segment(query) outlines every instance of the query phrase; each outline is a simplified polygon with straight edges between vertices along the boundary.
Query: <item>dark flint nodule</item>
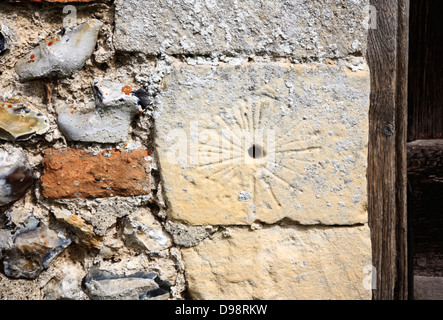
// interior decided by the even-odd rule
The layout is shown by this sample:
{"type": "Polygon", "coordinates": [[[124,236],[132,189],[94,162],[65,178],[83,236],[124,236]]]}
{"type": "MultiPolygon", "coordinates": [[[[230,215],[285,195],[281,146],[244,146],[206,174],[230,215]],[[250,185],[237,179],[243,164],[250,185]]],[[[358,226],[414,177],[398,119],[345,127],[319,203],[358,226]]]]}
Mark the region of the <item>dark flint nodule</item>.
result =
{"type": "Polygon", "coordinates": [[[27,191],[32,185],[34,182],[34,175],[26,156],[19,150],[0,150],[0,206],[6,205],[23,197],[27,191]]]}
{"type": "Polygon", "coordinates": [[[97,98],[100,103],[104,102],[103,101],[103,95],[102,95],[100,90],[98,86],[96,85],[92,85],[92,88],[97,102],[97,98]]]}
{"type": "Polygon", "coordinates": [[[11,192],[10,197],[15,198],[19,198],[24,195],[27,190],[30,186],[33,183],[34,179],[32,171],[29,168],[22,166],[16,168],[16,170],[8,175],[5,179],[7,184],[11,186],[11,192]]]}
{"type": "Polygon", "coordinates": [[[144,111],[151,103],[151,100],[149,94],[145,91],[141,89],[137,89],[139,90],[131,91],[132,95],[133,93],[139,100],[139,104],[144,111]]]}
{"type": "Polygon", "coordinates": [[[0,30],[0,56],[2,56],[6,51],[8,47],[8,42],[6,37],[0,30]]]}
{"type": "Polygon", "coordinates": [[[11,247],[4,251],[3,267],[5,275],[11,278],[20,279],[36,279],[52,262],[61,252],[70,245],[71,240],[63,235],[37,222],[31,225],[29,229],[20,230],[13,236],[13,243],[11,247]]]}

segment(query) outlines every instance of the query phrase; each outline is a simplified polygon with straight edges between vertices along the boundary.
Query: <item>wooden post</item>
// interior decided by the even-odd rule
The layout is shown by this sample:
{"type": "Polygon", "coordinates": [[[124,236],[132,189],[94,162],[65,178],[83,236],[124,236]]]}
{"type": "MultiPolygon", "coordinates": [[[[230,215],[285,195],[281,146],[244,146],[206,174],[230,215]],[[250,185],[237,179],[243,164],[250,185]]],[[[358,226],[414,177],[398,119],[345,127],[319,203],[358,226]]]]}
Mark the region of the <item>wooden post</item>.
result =
{"type": "Polygon", "coordinates": [[[373,292],[373,298],[378,300],[407,299],[408,295],[407,217],[407,188],[406,142],[407,124],[408,47],[409,21],[409,0],[371,0],[371,5],[376,8],[377,18],[376,29],[369,29],[367,57],[371,72],[371,103],[369,120],[370,127],[368,167],[368,210],[373,250],[373,261],[377,274],[376,288],[373,292]]]}

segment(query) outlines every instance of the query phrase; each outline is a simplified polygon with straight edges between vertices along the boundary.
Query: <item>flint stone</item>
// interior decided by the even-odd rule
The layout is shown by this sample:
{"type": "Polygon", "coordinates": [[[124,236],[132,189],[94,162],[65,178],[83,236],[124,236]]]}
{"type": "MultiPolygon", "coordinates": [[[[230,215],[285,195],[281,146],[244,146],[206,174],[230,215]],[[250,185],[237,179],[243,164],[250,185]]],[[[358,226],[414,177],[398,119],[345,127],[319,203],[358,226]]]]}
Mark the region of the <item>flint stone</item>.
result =
{"type": "Polygon", "coordinates": [[[98,20],[93,19],[81,24],[66,32],[58,32],[56,35],[45,38],[37,47],[18,61],[16,65],[16,71],[21,82],[43,78],[63,78],[71,76],[74,72],[82,69],[85,63],[92,54],[96,44],[98,34],[103,24],[98,20]]]}
{"type": "Polygon", "coordinates": [[[0,23],[0,57],[5,53],[8,48],[8,38],[7,36],[8,32],[8,28],[0,23]]]}
{"type": "Polygon", "coordinates": [[[0,260],[1,260],[3,256],[2,254],[3,250],[6,250],[10,248],[13,242],[13,238],[11,232],[8,230],[0,229],[0,260]]]}
{"type": "Polygon", "coordinates": [[[116,49],[123,51],[138,52],[154,55],[165,53],[170,55],[185,54],[210,55],[214,53],[231,54],[268,54],[273,56],[312,57],[343,57],[356,52],[365,52],[369,0],[351,0],[341,1],[319,0],[315,1],[307,0],[276,1],[270,0],[209,1],[205,0],[157,0],[148,2],[137,0],[116,0],[116,25],[114,40],[116,49]]]}
{"type": "Polygon", "coordinates": [[[39,226],[32,230],[26,230],[18,232],[14,235],[13,242],[9,249],[5,250],[4,255],[4,268],[5,274],[9,277],[17,278],[34,279],[38,277],[51,263],[72,241],[60,233],[58,233],[44,226],[39,226]]]}
{"type": "Polygon", "coordinates": [[[158,252],[167,249],[173,245],[170,237],[167,233],[163,231],[161,224],[157,221],[155,219],[150,212],[139,209],[139,210],[124,219],[123,226],[124,224],[123,235],[126,242],[149,252],[158,252]]]}
{"type": "Polygon", "coordinates": [[[78,109],[73,106],[65,106],[57,109],[58,118],[57,119],[59,127],[68,140],[73,141],[108,143],[115,143],[124,142],[128,138],[129,126],[134,118],[141,110],[139,104],[139,99],[131,93],[132,89],[128,86],[120,83],[116,83],[104,80],[102,81],[96,80],[93,85],[95,96],[95,105],[91,104],[85,108],[78,109]]]}
{"type": "Polygon", "coordinates": [[[11,150],[0,150],[0,205],[8,204],[22,197],[31,186],[33,183],[34,179],[32,170],[25,154],[20,149],[13,149],[11,150]]]}
{"type": "Polygon", "coordinates": [[[71,212],[67,210],[61,210],[57,209],[53,211],[55,218],[66,225],[70,230],[76,234],[80,242],[91,248],[99,249],[102,245],[102,239],[94,233],[93,226],[89,224],[80,216],[76,215],[71,212]]]}
{"type": "Polygon", "coordinates": [[[55,277],[50,280],[42,290],[43,295],[43,299],[48,300],[85,300],[86,294],[82,291],[81,286],[83,278],[85,273],[83,269],[79,263],[77,264],[68,265],[64,264],[63,267],[57,273],[55,277]]]}
{"type": "Polygon", "coordinates": [[[161,280],[156,273],[138,273],[131,275],[116,275],[107,271],[97,270],[93,270],[85,277],[85,285],[88,296],[93,300],[150,300],[165,299],[169,298],[170,286],[169,282],[161,280]]]}
{"type": "Polygon", "coordinates": [[[22,141],[27,140],[36,135],[41,135],[47,132],[50,126],[46,115],[30,101],[23,99],[8,99],[6,100],[0,100],[0,139],[10,141],[22,141]]]}

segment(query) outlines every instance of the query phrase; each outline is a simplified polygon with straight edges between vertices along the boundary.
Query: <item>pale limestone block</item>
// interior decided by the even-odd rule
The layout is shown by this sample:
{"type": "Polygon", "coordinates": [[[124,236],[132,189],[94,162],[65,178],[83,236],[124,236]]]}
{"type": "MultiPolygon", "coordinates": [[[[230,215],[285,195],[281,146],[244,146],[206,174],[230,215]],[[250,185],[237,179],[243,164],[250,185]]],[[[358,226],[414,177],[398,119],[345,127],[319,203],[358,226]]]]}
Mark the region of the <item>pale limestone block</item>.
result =
{"type": "Polygon", "coordinates": [[[255,231],[245,228],[231,228],[229,238],[224,238],[220,232],[211,239],[207,239],[195,247],[182,249],[183,259],[186,267],[185,271],[190,293],[193,299],[211,300],[215,299],[262,300],[291,300],[302,299],[306,300],[329,299],[338,300],[371,299],[371,274],[366,270],[371,270],[371,249],[369,229],[366,225],[357,227],[339,227],[274,226],[255,231]]]}
{"type": "Polygon", "coordinates": [[[156,143],[165,195],[167,199],[170,218],[193,225],[212,225],[251,224],[257,221],[273,223],[286,218],[305,224],[349,225],[367,222],[367,206],[366,177],[368,136],[369,76],[368,68],[354,72],[343,66],[322,64],[256,63],[233,66],[221,63],[218,67],[204,66],[189,66],[183,63],[175,63],[172,71],[165,78],[156,116],[156,143]]]}

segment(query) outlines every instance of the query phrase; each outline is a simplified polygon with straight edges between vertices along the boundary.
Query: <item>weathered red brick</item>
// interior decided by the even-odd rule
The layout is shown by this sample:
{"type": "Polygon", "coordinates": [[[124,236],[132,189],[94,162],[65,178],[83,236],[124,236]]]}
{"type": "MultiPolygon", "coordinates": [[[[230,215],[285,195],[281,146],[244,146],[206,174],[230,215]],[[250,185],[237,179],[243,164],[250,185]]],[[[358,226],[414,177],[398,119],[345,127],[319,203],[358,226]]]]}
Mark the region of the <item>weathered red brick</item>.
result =
{"type": "Polygon", "coordinates": [[[105,151],[96,155],[89,151],[67,148],[62,150],[48,149],[44,151],[43,166],[43,172],[41,178],[41,192],[44,197],[57,199],[80,198],[93,198],[119,196],[128,196],[150,194],[150,185],[149,176],[146,170],[149,163],[146,159],[148,155],[147,150],[142,149],[138,149],[130,153],[118,150],[113,150],[105,151]]]}

